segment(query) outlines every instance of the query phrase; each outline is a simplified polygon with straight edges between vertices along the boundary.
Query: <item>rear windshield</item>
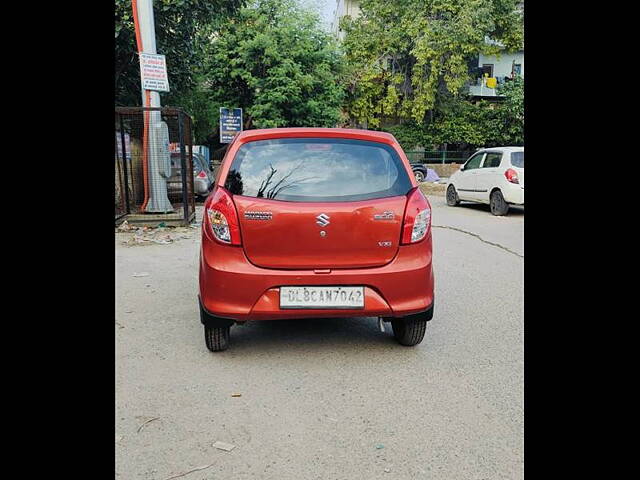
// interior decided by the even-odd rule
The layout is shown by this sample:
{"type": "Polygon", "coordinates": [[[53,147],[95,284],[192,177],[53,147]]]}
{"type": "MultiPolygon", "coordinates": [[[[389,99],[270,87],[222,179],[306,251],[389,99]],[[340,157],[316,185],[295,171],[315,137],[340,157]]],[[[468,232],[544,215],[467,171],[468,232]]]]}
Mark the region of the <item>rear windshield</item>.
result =
{"type": "MultiPolygon", "coordinates": [[[[205,170],[205,163],[202,157],[194,153],[192,156],[192,162],[194,171],[198,171],[205,170]]],[[[170,158],[171,160],[171,167],[181,173],[181,153],[172,153],[170,158]]]]}
{"type": "Polygon", "coordinates": [[[329,202],[354,201],[404,195],[411,189],[412,185],[400,158],[391,146],[376,142],[330,138],[297,138],[254,141],[242,145],[235,156],[224,186],[233,194],[261,198],[302,202],[329,202]]]}
{"type": "Polygon", "coordinates": [[[524,168],[524,151],[520,152],[512,152],[511,155],[511,162],[513,166],[521,168],[524,168]]]}
{"type": "Polygon", "coordinates": [[[193,154],[192,159],[193,157],[193,164],[194,170],[202,171],[205,170],[205,162],[203,157],[197,154],[193,154]]]}

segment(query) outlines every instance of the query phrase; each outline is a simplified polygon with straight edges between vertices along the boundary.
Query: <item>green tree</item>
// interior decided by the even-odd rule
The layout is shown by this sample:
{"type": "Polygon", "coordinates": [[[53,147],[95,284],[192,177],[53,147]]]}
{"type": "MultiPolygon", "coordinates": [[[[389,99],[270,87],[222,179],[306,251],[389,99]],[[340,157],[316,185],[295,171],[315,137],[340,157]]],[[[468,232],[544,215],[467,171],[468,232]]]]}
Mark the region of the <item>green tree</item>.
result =
{"type": "Polygon", "coordinates": [[[497,102],[484,101],[472,102],[462,98],[456,98],[450,97],[448,102],[436,112],[433,121],[425,129],[426,136],[435,144],[455,144],[457,148],[480,147],[486,147],[504,145],[522,145],[524,141],[524,79],[518,77],[514,80],[501,85],[497,88],[497,93],[502,96],[497,102]]]}
{"type": "Polygon", "coordinates": [[[502,96],[497,102],[479,101],[473,102],[461,96],[445,95],[441,98],[439,108],[435,110],[432,121],[422,124],[412,121],[384,129],[394,135],[405,149],[412,150],[418,146],[428,149],[440,149],[446,143],[450,149],[463,149],[507,145],[524,145],[524,79],[519,77],[514,80],[501,85],[497,88],[497,93],[502,96]]]}
{"type": "Polygon", "coordinates": [[[336,42],[321,28],[317,14],[300,8],[291,0],[259,0],[240,10],[238,16],[226,22],[218,29],[211,29],[199,89],[207,99],[207,111],[203,120],[210,125],[218,125],[218,107],[240,107],[244,109],[245,128],[260,128],[294,126],[335,126],[341,119],[341,107],[344,95],[340,80],[342,69],[341,57],[336,42]]]}
{"type": "MultiPolygon", "coordinates": [[[[163,103],[175,103],[175,100],[188,94],[195,85],[194,75],[201,63],[203,42],[202,35],[204,27],[218,24],[238,10],[245,0],[155,0],[154,5],[154,12],[157,52],[166,55],[170,92],[161,94],[163,103]]],[[[115,0],[115,95],[116,105],[141,105],[141,96],[139,64],[131,0],[115,0]]]]}
{"type": "Polygon", "coordinates": [[[361,0],[361,16],[353,19],[346,16],[341,25],[346,32],[344,46],[348,64],[346,109],[352,119],[372,127],[380,127],[382,117],[395,117],[414,120],[418,125],[432,119],[435,110],[441,107],[441,100],[449,96],[458,96],[469,81],[469,61],[480,54],[499,54],[501,48],[497,43],[484,41],[487,37],[500,43],[507,51],[521,49],[523,42],[523,28],[522,13],[516,9],[517,0],[394,0],[361,0]]]}
{"type": "Polygon", "coordinates": [[[382,128],[381,130],[386,131],[394,135],[404,150],[407,151],[415,150],[417,148],[423,148],[427,150],[434,149],[434,144],[432,139],[428,136],[425,125],[420,125],[413,121],[404,122],[404,123],[382,128]]]}
{"type": "Polygon", "coordinates": [[[516,77],[513,81],[504,83],[498,87],[497,93],[504,96],[504,100],[499,104],[499,119],[501,122],[502,144],[520,145],[524,144],[524,123],[525,119],[524,104],[524,78],[516,77]]]}
{"type": "Polygon", "coordinates": [[[418,147],[430,150],[441,150],[446,143],[448,150],[463,150],[489,145],[493,139],[500,136],[500,125],[498,121],[497,105],[484,102],[473,103],[465,100],[454,99],[447,102],[446,108],[436,111],[431,122],[420,124],[414,121],[409,121],[402,124],[384,128],[382,129],[393,134],[398,140],[405,150],[413,150],[418,147]]]}
{"type": "Polygon", "coordinates": [[[491,143],[492,138],[497,138],[502,127],[497,120],[497,104],[484,101],[474,103],[461,99],[452,99],[447,103],[447,107],[436,112],[433,121],[426,127],[427,135],[435,145],[446,144],[458,149],[464,149],[487,146],[491,143]]]}

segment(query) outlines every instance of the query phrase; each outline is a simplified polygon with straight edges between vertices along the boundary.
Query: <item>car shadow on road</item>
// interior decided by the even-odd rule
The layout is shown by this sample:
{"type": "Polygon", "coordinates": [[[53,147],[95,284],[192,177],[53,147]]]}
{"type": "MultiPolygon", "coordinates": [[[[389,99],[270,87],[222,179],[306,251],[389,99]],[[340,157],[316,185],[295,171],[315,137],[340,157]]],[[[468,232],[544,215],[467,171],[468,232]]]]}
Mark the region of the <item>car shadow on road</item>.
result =
{"type": "Polygon", "coordinates": [[[274,348],[279,349],[300,349],[308,351],[316,349],[322,351],[327,349],[344,350],[357,346],[370,346],[394,348],[402,348],[393,337],[390,323],[385,324],[386,328],[385,334],[379,330],[376,318],[368,317],[357,318],[332,318],[258,321],[248,322],[243,325],[237,325],[231,328],[231,350],[261,350],[274,348]]]}
{"type": "MultiPolygon", "coordinates": [[[[466,203],[462,201],[457,208],[467,208],[471,210],[475,210],[479,211],[486,212],[491,216],[490,206],[486,204],[482,204],[473,202],[466,203]]],[[[510,206],[509,210],[506,216],[509,217],[524,217],[524,207],[516,206],[510,206]]]]}

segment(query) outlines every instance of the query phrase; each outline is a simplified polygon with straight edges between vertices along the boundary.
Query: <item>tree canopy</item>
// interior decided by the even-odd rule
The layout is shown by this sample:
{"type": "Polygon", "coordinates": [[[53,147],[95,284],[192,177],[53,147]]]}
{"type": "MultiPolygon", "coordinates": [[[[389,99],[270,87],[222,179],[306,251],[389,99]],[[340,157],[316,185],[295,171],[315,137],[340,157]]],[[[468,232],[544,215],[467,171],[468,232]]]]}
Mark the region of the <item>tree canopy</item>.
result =
{"type": "Polygon", "coordinates": [[[514,81],[498,86],[497,93],[504,96],[504,101],[499,105],[499,109],[501,116],[503,135],[501,139],[502,143],[519,144],[524,144],[524,124],[525,120],[524,101],[524,78],[517,77],[514,81]]]}
{"type": "Polygon", "coordinates": [[[505,145],[524,145],[524,79],[518,78],[498,87],[498,93],[504,97],[499,101],[471,101],[450,96],[442,100],[442,104],[429,123],[419,124],[412,120],[383,129],[392,133],[407,151],[419,147],[438,150],[444,143],[459,149],[464,149],[505,145]]]}
{"type": "Polygon", "coordinates": [[[501,50],[514,51],[523,47],[523,25],[521,12],[516,8],[517,0],[394,0],[361,0],[361,15],[354,19],[346,16],[340,24],[346,32],[344,45],[348,66],[346,110],[352,118],[371,127],[380,127],[382,117],[396,117],[410,119],[419,124],[429,120],[444,98],[459,95],[469,80],[469,61],[481,54],[499,54],[501,50]]]}
{"type": "MultiPolygon", "coordinates": [[[[203,59],[203,47],[201,34],[205,27],[218,24],[238,10],[245,0],[154,0],[154,12],[157,52],[166,55],[169,81],[171,92],[161,94],[164,101],[170,102],[190,89],[195,85],[194,75],[203,59]]],[[[141,105],[140,74],[131,0],[115,0],[115,95],[116,105],[141,105]]]]}
{"type": "Polygon", "coordinates": [[[335,39],[321,29],[318,14],[299,8],[292,0],[259,0],[240,10],[237,16],[210,33],[210,41],[206,47],[206,58],[201,74],[201,90],[211,106],[210,116],[217,118],[218,107],[242,107],[245,113],[245,128],[259,128],[293,126],[335,126],[340,120],[340,109],[343,99],[343,91],[340,81],[342,66],[341,59],[335,39]]]}
{"type": "MultiPolygon", "coordinates": [[[[321,25],[318,12],[293,0],[154,0],[154,10],[158,53],[166,55],[171,92],[162,94],[162,103],[183,107],[193,118],[196,144],[216,141],[220,107],[241,107],[244,111],[245,129],[292,126],[335,126],[348,122],[393,132],[407,150],[419,146],[436,149],[444,143],[459,148],[524,143],[524,80],[520,79],[498,86],[499,102],[473,101],[465,94],[478,54],[494,55],[523,48],[523,18],[515,0],[366,0],[360,1],[361,15],[356,18],[345,17],[340,24],[347,34],[341,46],[321,25]]],[[[130,0],[115,0],[116,105],[139,105],[141,101],[139,67],[130,0]]]]}

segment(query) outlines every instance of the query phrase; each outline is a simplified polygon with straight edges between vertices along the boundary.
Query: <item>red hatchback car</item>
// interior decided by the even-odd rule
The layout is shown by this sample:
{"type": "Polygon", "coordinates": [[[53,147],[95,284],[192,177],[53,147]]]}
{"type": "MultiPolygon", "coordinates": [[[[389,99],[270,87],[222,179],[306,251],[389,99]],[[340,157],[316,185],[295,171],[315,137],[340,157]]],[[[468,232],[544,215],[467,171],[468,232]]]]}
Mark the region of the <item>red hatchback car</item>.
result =
{"type": "Polygon", "coordinates": [[[258,320],[342,317],[377,317],[392,324],[393,334],[401,345],[413,346],[421,342],[434,309],[434,281],[432,265],[431,206],[416,184],[408,159],[391,134],[364,130],[321,128],[279,128],[243,131],[231,143],[217,174],[214,188],[204,204],[199,274],[199,303],[207,348],[212,351],[225,350],[229,344],[230,326],[258,320]]]}

